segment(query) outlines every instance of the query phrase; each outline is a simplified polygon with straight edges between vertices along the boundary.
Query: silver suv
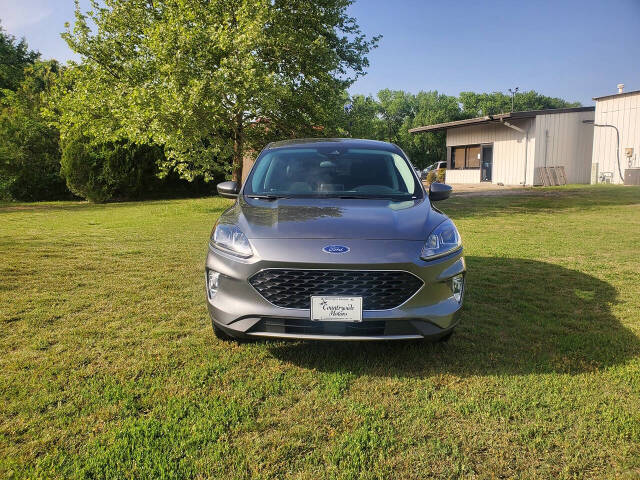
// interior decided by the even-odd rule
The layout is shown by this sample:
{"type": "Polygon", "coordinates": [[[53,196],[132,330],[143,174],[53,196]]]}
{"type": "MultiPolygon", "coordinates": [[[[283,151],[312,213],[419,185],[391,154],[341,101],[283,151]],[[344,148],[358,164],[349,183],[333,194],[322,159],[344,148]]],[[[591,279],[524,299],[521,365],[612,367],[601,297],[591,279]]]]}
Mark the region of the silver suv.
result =
{"type": "Polygon", "coordinates": [[[243,339],[255,337],[326,340],[359,340],[448,339],[457,322],[456,315],[462,306],[466,271],[460,235],[451,219],[432,206],[432,202],[448,198],[452,187],[434,182],[427,193],[401,148],[384,142],[348,139],[290,140],[269,144],[260,154],[242,188],[233,181],[217,185],[221,196],[236,198],[235,203],[222,214],[212,231],[206,261],[206,292],[208,308],[216,335],[223,339],[243,339]]]}

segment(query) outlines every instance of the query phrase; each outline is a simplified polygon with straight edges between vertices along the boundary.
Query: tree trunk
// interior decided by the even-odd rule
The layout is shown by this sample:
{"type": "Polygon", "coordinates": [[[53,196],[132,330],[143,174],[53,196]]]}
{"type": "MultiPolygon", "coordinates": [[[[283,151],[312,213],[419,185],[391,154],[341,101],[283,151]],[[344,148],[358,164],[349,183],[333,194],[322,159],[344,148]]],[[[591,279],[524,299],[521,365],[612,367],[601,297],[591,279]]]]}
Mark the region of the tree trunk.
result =
{"type": "Polygon", "coordinates": [[[236,115],[236,123],[234,131],[233,161],[232,166],[232,180],[240,184],[242,183],[244,152],[244,137],[242,119],[242,115],[236,115]]]}

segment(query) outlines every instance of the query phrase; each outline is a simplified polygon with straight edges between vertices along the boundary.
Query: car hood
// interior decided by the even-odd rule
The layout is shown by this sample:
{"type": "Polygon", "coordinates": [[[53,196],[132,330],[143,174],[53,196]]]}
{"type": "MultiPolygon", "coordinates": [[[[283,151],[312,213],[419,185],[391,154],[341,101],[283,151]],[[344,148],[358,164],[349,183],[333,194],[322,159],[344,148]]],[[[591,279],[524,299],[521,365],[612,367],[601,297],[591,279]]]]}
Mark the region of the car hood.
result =
{"type": "Polygon", "coordinates": [[[434,227],[447,217],[432,209],[428,199],[422,199],[399,202],[391,202],[386,200],[337,199],[333,198],[322,199],[294,198],[271,200],[262,200],[241,196],[235,204],[221,216],[220,222],[238,225],[248,238],[343,239],[349,238],[370,239],[424,240],[434,227]]]}

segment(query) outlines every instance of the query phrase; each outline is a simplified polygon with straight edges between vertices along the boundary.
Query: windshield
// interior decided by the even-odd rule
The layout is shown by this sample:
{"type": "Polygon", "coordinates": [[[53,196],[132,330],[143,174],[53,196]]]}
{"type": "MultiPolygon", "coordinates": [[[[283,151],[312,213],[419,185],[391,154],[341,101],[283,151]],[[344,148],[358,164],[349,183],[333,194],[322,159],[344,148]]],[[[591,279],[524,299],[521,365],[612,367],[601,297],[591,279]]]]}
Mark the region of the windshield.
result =
{"type": "Polygon", "coordinates": [[[258,159],[245,185],[244,194],[250,196],[281,197],[329,197],[405,199],[422,197],[422,189],[415,177],[407,160],[395,153],[383,150],[363,149],[339,149],[335,147],[272,149],[258,159]]]}

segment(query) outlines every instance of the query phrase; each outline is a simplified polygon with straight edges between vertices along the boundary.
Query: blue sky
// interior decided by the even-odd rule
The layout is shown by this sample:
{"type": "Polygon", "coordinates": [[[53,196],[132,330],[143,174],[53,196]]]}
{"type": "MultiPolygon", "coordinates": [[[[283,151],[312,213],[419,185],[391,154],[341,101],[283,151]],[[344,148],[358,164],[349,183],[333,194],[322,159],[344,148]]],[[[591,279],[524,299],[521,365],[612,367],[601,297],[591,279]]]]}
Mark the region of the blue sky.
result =
{"type": "MultiPolygon", "coordinates": [[[[593,96],[615,93],[617,83],[624,83],[627,91],[640,89],[640,0],[531,0],[526,2],[514,0],[357,0],[350,10],[366,34],[383,34],[379,48],[371,53],[369,72],[350,89],[352,93],[374,93],[383,88],[403,89],[408,91],[435,90],[455,96],[461,91],[504,91],[517,85],[522,90],[533,89],[550,96],[557,96],[589,105],[593,96]]],[[[73,19],[73,0],[0,0],[0,19],[5,29],[19,37],[24,36],[31,47],[40,51],[44,57],[65,60],[76,58],[60,37],[65,22],[73,19]]]]}

